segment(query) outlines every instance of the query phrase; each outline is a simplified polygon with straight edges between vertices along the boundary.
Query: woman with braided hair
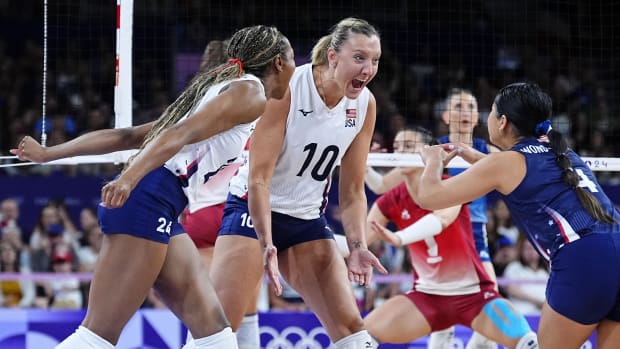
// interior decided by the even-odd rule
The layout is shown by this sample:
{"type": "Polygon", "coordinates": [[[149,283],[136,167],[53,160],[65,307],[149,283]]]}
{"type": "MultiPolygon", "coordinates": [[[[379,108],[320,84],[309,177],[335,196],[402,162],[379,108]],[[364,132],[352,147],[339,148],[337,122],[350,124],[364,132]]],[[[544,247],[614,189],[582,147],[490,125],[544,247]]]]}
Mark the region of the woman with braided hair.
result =
{"type": "Polygon", "coordinates": [[[175,314],[184,322],[195,338],[185,348],[237,348],[237,343],[209,278],[208,273],[189,237],[184,233],[176,219],[198,187],[240,155],[256,120],[264,111],[268,98],[283,98],[295,67],[293,52],[289,42],[275,27],[255,26],[239,30],[231,37],[227,52],[230,60],[214,69],[200,74],[155,122],[131,128],[94,131],[58,146],[43,148],[30,137],[25,138],[13,152],[21,159],[42,162],[75,155],[98,154],[141,146],[140,150],[128,163],[117,179],[107,184],[102,190],[102,201],[99,208],[99,219],[104,235],[103,245],[93,279],[86,318],[76,332],[62,342],[57,348],[113,348],[127,322],[142,303],[152,286],[175,314]]]}
{"type": "Polygon", "coordinates": [[[502,88],[496,97],[488,118],[488,129],[491,142],[504,151],[486,155],[464,145],[447,144],[425,148],[421,154],[426,165],[414,197],[421,207],[432,210],[468,202],[495,189],[507,204],[515,222],[527,235],[530,241],[541,255],[551,262],[551,272],[546,291],[546,302],[543,307],[538,332],[539,347],[544,349],[579,348],[596,328],[597,334],[597,348],[616,348],[620,340],[620,234],[620,215],[611,201],[602,190],[591,170],[577,154],[570,150],[561,134],[551,128],[551,98],[535,84],[515,83],[502,88]],[[442,181],[441,174],[446,163],[456,155],[473,164],[467,171],[442,181]]]}

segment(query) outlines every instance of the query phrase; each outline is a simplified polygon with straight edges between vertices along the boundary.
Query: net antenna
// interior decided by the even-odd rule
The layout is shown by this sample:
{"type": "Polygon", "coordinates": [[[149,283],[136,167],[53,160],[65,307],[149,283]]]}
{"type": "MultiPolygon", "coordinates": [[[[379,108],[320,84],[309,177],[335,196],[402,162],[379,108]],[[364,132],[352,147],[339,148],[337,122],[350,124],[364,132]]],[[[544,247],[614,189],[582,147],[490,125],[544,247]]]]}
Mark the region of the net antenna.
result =
{"type": "Polygon", "coordinates": [[[44,0],[43,5],[44,6],[43,11],[44,22],[43,25],[43,56],[42,79],[42,112],[41,116],[42,120],[41,139],[41,145],[45,147],[47,139],[46,124],[46,110],[47,88],[47,69],[48,47],[48,1],[44,0]]]}

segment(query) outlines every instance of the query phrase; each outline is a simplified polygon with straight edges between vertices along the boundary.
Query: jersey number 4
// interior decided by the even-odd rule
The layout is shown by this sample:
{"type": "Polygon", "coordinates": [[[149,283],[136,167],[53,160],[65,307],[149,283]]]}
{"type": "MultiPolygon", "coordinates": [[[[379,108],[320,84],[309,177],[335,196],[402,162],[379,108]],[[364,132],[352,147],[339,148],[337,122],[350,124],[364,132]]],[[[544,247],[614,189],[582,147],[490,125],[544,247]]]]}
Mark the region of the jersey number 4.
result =
{"type": "Polygon", "coordinates": [[[597,187],[594,181],[590,180],[586,174],[580,169],[575,169],[575,171],[579,178],[579,182],[578,186],[583,188],[587,188],[590,192],[594,193],[598,191],[597,187]]]}
{"type": "MultiPolygon", "coordinates": [[[[324,181],[330,175],[332,171],[339,153],[339,148],[334,145],[330,145],[325,148],[312,168],[310,173],[313,179],[317,181],[324,181]]],[[[318,143],[310,143],[305,146],[303,151],[308,153],[304,162],[300,170],[296,175],[301,177],[312,162],[317,149],[318,143]]]]}

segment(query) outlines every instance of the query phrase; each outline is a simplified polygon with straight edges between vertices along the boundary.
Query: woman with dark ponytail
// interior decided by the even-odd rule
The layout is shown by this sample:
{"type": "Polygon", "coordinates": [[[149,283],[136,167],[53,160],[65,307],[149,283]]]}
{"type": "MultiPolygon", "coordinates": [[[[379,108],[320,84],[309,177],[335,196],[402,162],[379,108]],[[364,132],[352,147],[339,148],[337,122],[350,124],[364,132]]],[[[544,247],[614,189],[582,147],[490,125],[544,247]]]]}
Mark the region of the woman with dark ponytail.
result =
{"type": "Polygon", "coordinates": [[[86,317],[77,331],[58,345],[56,349],[113,348],[126,324],[145,299],[152,286],[169,307],[186,325],[195,339],[183,348],[237,348],[237,342],[208,275],[208,271],[191,240],[178,223],[177,218],[188,202],[188,198],[194,199],[216,173],[240,156],[256,120],[264,112],[268,98],[283,98],[295,68],[294,55],[289,42],[275,27],[255,26],[240,29],[231,38],[227,49],[228,61],[211,70],[200,72],[190,84],[156,121],[135,127],[94,131],[55,147],[43,148],[31,137],[24,138],[17,149],[10,150],[21,159],[42,162],[77,155],[110,153],[119,150],[140,148],[117,179],[104,186],[98,215],[104,235],[102,248],[94,274],[86,317]]]}
{"type": "Polygon", "coordinates": [[[598,348],[616,348],[620,340],[620,216],[609,198],[605,195],[592,172],[580,157],[570,149],[560,133],[552,129],[550,120],[552,101],[536,84],[516,83],[502,88],[496,97],[488,118],[488,129],[491,142],[505,151],[486,155],[466,147],[449,144],[426,148],[422,154],[426,166],[415,195],[417,203],[428,209],[436,209],[466,202],[494,190],[498,191],[509,208],[514,220],[527,235],[537,251],[551,263],[551,273],[546,292],[546,302],[542,310],[538,333],[540,349],[579,348],[596,329],[598,348]],[[458,155],[473,164],[468,170],[443,182],[440,176],[445,164],[458,155]]]}

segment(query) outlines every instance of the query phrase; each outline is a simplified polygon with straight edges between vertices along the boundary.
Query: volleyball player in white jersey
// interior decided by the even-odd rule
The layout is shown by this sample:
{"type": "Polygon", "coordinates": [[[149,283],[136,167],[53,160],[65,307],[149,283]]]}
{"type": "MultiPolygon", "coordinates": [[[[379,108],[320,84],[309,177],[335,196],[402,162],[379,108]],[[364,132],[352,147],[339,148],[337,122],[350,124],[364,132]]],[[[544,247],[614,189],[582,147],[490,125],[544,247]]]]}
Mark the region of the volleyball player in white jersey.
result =
{"type": "MultiPolygon", "coordinates": [[[[188,204],[180,219],[181,225],[195,244],[208,269],[210,269],[214,246],[222,220],[223,212],[229,189],[229,182],[241,164],[248,159],[245,152],[243,156],[217,171],[208,175],[208,179],[199,184],[199,188],[194,188],[193,195],[188,196],[188,204]]],[[[235,331],[238,344],[240,349],[253,349],[260,346],[260,340],[258,320],[258,292],[256,292],[254,301],[250,301],[250,306],[240,325],[235,331]]],[[[229,40],[213,40],[208,43],[202,56],[199,73],[209,71],[228,60],[226,52],[229,40]]],[[[249,140],[244,149],[248,150],[249,140]]]]}
{"type": "Polygon", "coordinates": [[[278,271],[301,296],[323,325],[336,348],[372,348],[371,339],[365,330],[353,294],[349,278],[362,285],[370,284],[373,265],[385,272],[375,256],[367,249],[365,238],[366,197],[364,191],[365,164],[376,117],[375,99],[365,86],[376,74],[381,51],[378,33],[370,24],[360,19],[348,18],[341,21],[314,46],[312,63],[297,68],[290,84],[289,92],[280,100],[271,100],[252,137],[249,168],[243,166],[231,182],[231,191],[215,249],[211,275],[224,309],[234,328],[240,321],[248,305],[247,299],[260,285],[264,266],[276,293],[281,294],[278,271]],[[348,269],[339,253],[323,213],[325,207],[333,168],[340,163],[340,204],[351,255],[348,260],[348,269]]]}
{"type": "Polygon", "coordinates": [[[99,220],[105,235],[91,289],[86,317],[78,330],[56,348],[113,348],[125,324],[142,303],[150,288],[154,286],[169,307],[188,327],[196,338],[184,348],[236,348],[237,344],[208,277],[208,272],[188,237],[183,232],[176,220],[193,192],[211,174],[226,166],[229,160],[239,155],[245,144],[253,123],[263,112],[268,98],[282,98],[294,69],[293,51],[288,41],[275,27],[255,26],[240,30],[232,37],[228,48],[229,62],[194,79],[192,83],[156,122],[132,128],[95,131],[55,147],[42,148],[31,138],[25,138],[13,152],[22,159],[42,162],[74,155],[96,154],[142,146],[141,152],[129,163],[120,176],[102,189],[102,203],[99,209],[99,220]]]}

